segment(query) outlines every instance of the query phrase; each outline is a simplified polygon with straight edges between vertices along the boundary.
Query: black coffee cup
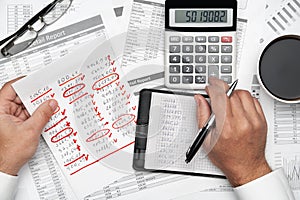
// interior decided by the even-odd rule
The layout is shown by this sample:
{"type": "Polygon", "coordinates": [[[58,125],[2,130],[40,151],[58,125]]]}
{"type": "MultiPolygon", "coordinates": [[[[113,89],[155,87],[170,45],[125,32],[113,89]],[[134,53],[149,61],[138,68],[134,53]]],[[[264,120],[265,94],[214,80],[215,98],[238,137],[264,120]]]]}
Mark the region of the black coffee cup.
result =
{"type": "Polygon", "coordinates": [[[300,36],[294,35],[286,35],[278,38],[269,43],[265,48],[260,57],[258,68],[258,74],[259,80],[261,84],[268,94],[272,96],[275,99],[285,103],[300,103],[300,36]]]}

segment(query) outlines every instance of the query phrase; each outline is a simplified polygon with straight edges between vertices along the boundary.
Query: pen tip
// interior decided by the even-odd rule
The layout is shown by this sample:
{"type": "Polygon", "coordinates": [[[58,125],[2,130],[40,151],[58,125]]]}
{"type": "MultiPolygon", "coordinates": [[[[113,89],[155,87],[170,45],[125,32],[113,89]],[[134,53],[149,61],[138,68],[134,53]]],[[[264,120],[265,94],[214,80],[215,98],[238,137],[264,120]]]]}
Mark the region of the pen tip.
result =
{"type": "Polygon", "coordinates": [[[189,160],[187,159],[185,161],[187,165],[189,162],[189,160]]]}

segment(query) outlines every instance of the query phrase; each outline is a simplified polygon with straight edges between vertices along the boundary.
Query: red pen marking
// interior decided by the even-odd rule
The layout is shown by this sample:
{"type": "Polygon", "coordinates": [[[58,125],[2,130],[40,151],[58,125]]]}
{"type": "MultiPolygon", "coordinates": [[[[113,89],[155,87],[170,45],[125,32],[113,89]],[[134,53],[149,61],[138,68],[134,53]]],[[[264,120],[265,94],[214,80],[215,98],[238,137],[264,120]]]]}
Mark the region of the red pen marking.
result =
{"type": "Polygon", "coordinates": [[[77,132],[74,132],[73,135],[76,136],[77,134],[77,132]]]}
{"type": "Polygon", "coordinates": [[[93,98],[94,98],[94,94],[90,94],[90,97],[93,98]]]}
{"type": "Polygon", "coordinates": [[[94,101],[92,101],[92,104],[95,105],[97,103],[94,101]]]}
{"type": "Polygon", "coordinates": [[[117,139],[112,140],[116,143],[117,143],[117,139]]]}
{"type": "Polygon", "coordinates": [[[107,122],[103,125],[108,125],[110,123],[108,122],[107,122]]]}
{"type": "Polygon", "coordinates": [[[66,122],[66,126],[70,127],[68,126],[70,126],[70,122],[66,122]]]}
{"type": "MultiPolygon", "coordinates": [[[[104,119],[105,118],[101,118],[100,121],[103,121],[104,119]]],[[[109,123],[105,124],[106,125],[109,123]]]]}
{"type": "Polygon", "coordinates": [[[85,75],[84,74],[81,78],[82,82],[85,78],[85,75]]]}
{"type": "Polygon", "coordinates": [[[84,83],[80,83],[76,85],[71,87],[65,91],[64,90],[63,97],[66,98],[67,98],[79,92],[85,88],[85,84],[84,83]],[[73,92],[71,92],[70,91],[74,89],[76,88],[76,90],[73,92]],[[68,95],[68,92],[70,92],[70,93],[68,95]],[[77,87],[79,88],[78,90],[77,87]]]}
{"type": "Polygon", "coordinates": [[[114,67],[113,70],[113,72],[116,72],[116,69],[118,68],[114,67]]]}
{"type": "Polygon", "coordinates": [[[110,85],[118,80],[119,80],[119,74],[115,73],[111,73],[113,74],[110,74],[100,79],[93,84],[92,88],[93,90],[97,90],[97,91],[101,90],[106,87],[110,85]],[[108,79],[108,81],[111,77],[112,79],[109,83],[105,84],[104,84],[106,81],[104,80],[108,79]],[[103,83],[103,86],[102,85],[103,83]]]}
{"type": "Polygon", "coordinates": [[[110,133],[110,130],[108,129],[102,129],[104,130],[100,130],[94,133],[88,138],[87,137],[86,142],[92,142],[96,140],[100,139],[106,136],[110,133]]]}
{"type": "Polygon", "coordinates": [[[123,97],[125,95],[127,91],[125,90],[122,94],[123,97]]]}
{"type": "Polygon", "coordinates": [[[81,72],[80,74],[76,76],[61,84],[58,85],[61,86],[62,86],[75,79],[81,76],[82,74],[81,72]]]}
{"type": "Polygon", "coordinates": [[[98,112],[98,107],[95,107],[94,110],[96,112],[98,112]]]}
{"type": "Polygon", "coordinates": [[[112,60],[111,65],[114,65],[115,61],[113,61],[112,60]]]}
{"type": "Polygon", "coordinates": [[[121,150],[135,143],[134,142],[134,141],[130,143],[110,153],[106,155],[91,163],[90,163],[87,165],[71,173],[70,175],[73,175],[86,168],[102,160],[111,155],[116,153],[121,150]]]}
{"type": "Polygon", "coordinates": [[[45,132],[47,132],[55,127],[63,121],[67,119],[67,116],[66,116],[60,120],[56,123],[44,131],[45,132]]]}
{"type": "Polygon", "coordinates": [[[131,95],[129,93],[126,97],[128,99],[128,101],[131,95]]]}
{"type": "Polygon", "coordinates": [[[131,102],[130,101],[125,104],[128,105],[131,103],[131,102]]]}
{"type": "Polygon", "coordinates": [[[65,115],[66,111],[66,109],[65,109],[60,113],[63,115],[65,115]]]}
{"type": "Polygon", "coordinates": [[[75,140],[74,138],[73,141],[76,145],[77,141],[76,138],[75,140]]]}
{"type": "Polygon", "coordinates": [[[82,98],[87,95],[89,94],[87,93],[84,94],[78,97],[69,103],[70,105],[82,98]]]}
{"type": "Polygon", "coordinates": [[[133,121],[135,120],[135,115],[131,114],[124,114],[120,116],[112,125],[113,128],[115,129],[119,129],[124,127],[129,124],[133,121]],[[118,121],[119,123],[121,124],[117,125],[118,121]],[[124,122],[120,122],[121,121],[126,121],[124,122]],[[125,118],[128,117],[128,119],[125,118]]]}
{"type": "Polygon", "coordinates": [[[110,133],[109,138],[111,138],[112,134],[113,133],[110,133]]]}
{"type": "Polygon", "coordinates": [[[97,112],[97,116],[100,117],[101,115],[101,113],[99,112],[97,112]]]}
{"type": "Polygon", "coordinates": [[[120,90],[123,90],[125,86],[123,84],[120,88],[120,90]]]}
{"type": "Polygon", "coordinates": [[[86,161],[88,161],[89,156],[88,153],[85,157],[86,161]]]}
{"type": "Polygon", "coordinates": [[[136,106],[132,107],[133,110],[135,111],[136,110],[136,106]]]}
{"type": "Polygon", "coordinates": [[[73,133],[73,128],[69,127],[66,128],[60,131],[55,135],[51,138],[51,142],[54,143],[56,143],[66,138],[71,136],[73,133]],[[68,131],[70,132],[60,138],[57,137],[60,136],[64,133],[67,132],[68,131]]]}
{"type": "Polygon", "coordinates": [[[54,99],[55,94],[56,93],[54,93],[50,95],[52,99],[53,97],[54,99]]]}
{"type": "Polygon", "coordinates": [[[81,149],[80,150],[80,145],[77,145],[77,150],[80,151],[81,149]]]}
{"type": "Polygon", "coordinates": [[[120,84],[120,82],[117,82],[116,85],[119,86],[120,84]]]}
{"type": "Polygon", "coordinates": [[[64,165],[66,167],[81,159],[86,156],[85,155],[84,153],[83,155],[82,155],[74,160],[64,165]]]}
{"type": "Polygon", "coordinates": [[[109,54],[107,57],[107,58],[110,62],[111,60],[111,58],[109,54]]]}
{"type": "Polygon", "coordinates": [[[35,101],[44,96],[53,90],[51,89],[49,89],[49,90],[39,96],[31,101],[31,103],[35,102],[35,101]]]}

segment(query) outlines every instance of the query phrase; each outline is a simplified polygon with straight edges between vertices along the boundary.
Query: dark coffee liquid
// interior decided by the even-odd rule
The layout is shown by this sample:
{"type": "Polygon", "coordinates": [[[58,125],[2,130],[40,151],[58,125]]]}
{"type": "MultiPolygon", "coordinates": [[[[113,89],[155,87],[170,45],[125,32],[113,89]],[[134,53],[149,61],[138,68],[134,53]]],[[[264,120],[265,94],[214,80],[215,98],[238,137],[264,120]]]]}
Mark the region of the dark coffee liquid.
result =
{"type": "Polygon", "coordinates": [[[268,45],[261,56],[259,65],[260,77],[266,89],[273,95],[280,99],[291,101],[300,100],[300,37],[296,36],[284,36],[275,40],[268,45]]]}

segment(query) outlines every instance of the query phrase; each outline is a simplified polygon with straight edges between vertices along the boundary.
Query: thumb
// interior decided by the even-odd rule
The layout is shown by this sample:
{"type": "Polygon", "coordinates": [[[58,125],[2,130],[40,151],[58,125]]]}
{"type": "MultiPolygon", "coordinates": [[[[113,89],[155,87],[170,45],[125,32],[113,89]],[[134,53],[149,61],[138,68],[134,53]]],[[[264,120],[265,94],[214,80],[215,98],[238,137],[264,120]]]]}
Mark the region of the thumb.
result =
{"type": "Polygon", "coordinates": [[[27,121],[25,126],[29,127],[33,130],[38,133],[41,133],[43,129],[50,119],[55,110],[57,109],[58,105],[57,101],[55,100],[48,100],[39,106],[37,109],[27,121]]]}
{"type": "Polygon", "coordinates": [[[208,103],[205,98],[201,95],[195,95],[194,97],[197,104],[197,116],[198,124],[199,128],[202,128],[204,126],[208,119],[210,115],[211,111],[210,112],[210,107],[208,103]]]}

